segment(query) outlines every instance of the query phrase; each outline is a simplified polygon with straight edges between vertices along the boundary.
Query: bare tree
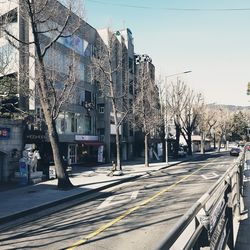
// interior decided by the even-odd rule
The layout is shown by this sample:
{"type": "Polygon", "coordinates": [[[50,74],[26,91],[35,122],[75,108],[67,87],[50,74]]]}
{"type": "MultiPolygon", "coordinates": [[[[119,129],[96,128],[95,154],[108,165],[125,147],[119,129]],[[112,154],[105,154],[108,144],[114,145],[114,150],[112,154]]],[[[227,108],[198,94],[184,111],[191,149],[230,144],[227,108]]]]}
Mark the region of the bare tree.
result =
{"type": "Polygon", "coordinates": [[[198,127],[200,132],[201,140],[201,153],[203,154],[205,153],[205,149],[204,147],[205,141],[208,135],[212,134],[211,133],[212,128],[214,128],[217,122],[216,112],[215,110],[210,108],[206,105],[205,104],[201,106],[200,109],[198,120],[198,127]]]}
{"type": "Polygon", "coordinates": [[[228,109],[221,107],[217,110],[216,114],[216,118],[217,122],[215,128],[215,132],[219,139],[218,142],[218,151],[220,151],[223,138],[226,140],[228,136],[232,133],[233,125],[233,113],[228,110],[228,109]]]}
{"type": "Polygon", "coordinates": [[[166,99],[167,103],[166,108],[170,110],[171,116],[173,117],[176,131],[176,135],[174,147],[174,157],[178,157],[179,144],[181,132],[182,127],[181,116],[185,109],[188,103],[189,97],[187,93],[188,93],[188,86],[177,78],[177,82],[175,83],[171,83],[167,90],[167,97],[166,99]]]}
{"type": "Polygon", "coordinates": [[[49,139],[51,144],[58,181],[58,188],[64,188],[71,187],[72,185],[63,166],[62,159],[59,147],[59,139],[56,127],[56,119],[60,111],[62,106],[68,99],[76,82],[76,75],[74,63],[77,58],[73,50],[70,52],[72,56],[65,68],[64,73],[60,75],[63,82],[61,88],[58,89],[56,85],[56,78],[60,76],[55,68],[51,70],[49,67],[46,67],[46,57],[51,49],[56,48],[59,39],[63,39],[71,36],[79,28],[80,18],[72,12],[76,1],[69,1],[66,8],[57,1],[45,0],[21,0],[19,3],[19,18],[25,28],[23,33],[20,37],[13,33],[8,22],[5,24],[4,31],[10,44],[18,50],[20,55],[20,60],[23,60],[23,73],[28,74],[30,79],[34,82],[35,88],[39,96],[39,100],[43,111],[45,121],[47,126],[49,139]],[[25,68],[25,63],[28,59],[33,57],[35,66],[35,76],[29,75],[29,68],[25,68]],[[31,38],[28,33],[32,34],[31,38]]]}
{"type": "Polygon", "coordinates": [[[192,135],[193,131],[197,128],[198,124],[198,119],[203,103],[203,98],[201,94],[197,94],[192,90],[188,88],[187,88],[185,93],[184,93],[186,96],[185,101],[186,99],[186,104],[180,116],[181,124],[181,133],[185,140],[187,144],[188,148],[188,154],[192,156],[192,135]]]}
{"type": "Polygon", "coordinates": [[[148,145],[149,135],[154,135],[157,130],[159,126],[162,122],[160,114],[159,92],[157,87],[155,83],[149,67],[152,66],[147,62],[141,62],[138,66],[138,71],[136,84],[135,91],[135,97],[133,103],[133,119],[135,127],[139,128],[143,132],[144,136],[145,165],[147,167],[149,166],[148,151],[148,145]]]}
{"type": "Polygon", "coordinates": [[[124,70],[126,70],[126,64],[124,56],[124,49],[123,43],[118,40],[115,33],[113,33],[110,29],[106,29],[103,40],[100,38],[98,46],[95,55],[92,59],[92,65],[95,79],[100,90],[100,92],[104,99],[111,103],[113,120],[115,128],[116,148],[116,170],[122,170],[121,162],[120,145],[120,129],[122,124],[124,120],[128,114],[128,110],[127,93],[126,74],[123,74],[124,70]]]}

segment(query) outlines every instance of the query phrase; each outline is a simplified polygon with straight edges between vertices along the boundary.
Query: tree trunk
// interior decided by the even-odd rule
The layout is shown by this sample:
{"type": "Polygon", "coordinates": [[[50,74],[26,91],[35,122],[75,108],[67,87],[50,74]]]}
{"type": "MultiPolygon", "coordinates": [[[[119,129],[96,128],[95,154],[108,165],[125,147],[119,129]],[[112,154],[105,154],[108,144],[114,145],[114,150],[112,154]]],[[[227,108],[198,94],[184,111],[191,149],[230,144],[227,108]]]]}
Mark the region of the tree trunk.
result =
{"type": "Polygon", "coordinates": [[[218,143],[218,147],[217,151],[220,152],[222,139],[222,135],[220,135],[218,143]]]}
{"type": "Polygon", "coordinates": [[[121,162],[120,159],[121,159],[120,154],[120,140],[119,131],[119,127],[116,126],[116,161],[117,159],[116,166],[116,170],[122,170],[121,162]]]}
{"type": "Polygon", "coordinates": [[[40,102],[43,110],[44,116],[47,126],[49,138],[51,145],[54,160],[55,168],[58,180],[58,188],[69,188],[73,187],[73,185],[70,181],[65,168],[64,170],[63,164],[62,157],[60,153],[59,144],[59,139],[58,134],[56,128],[56,124],[51,113],[50,101],[48,97],[48,91],[46,81],[45,69],[42,58],[38,58],[41,60],[39,60],[40,72],[41,76],[38,83],[37,82],[38,87],[38,91],[40,98],[40,102]]]}
{"type": "Polygon", "coordinates": [[[149,167],[149,161],[148,156],[149,158],[148,153],[148,134],[145,134],[144,137],[144,143],[145,157],[145,167],[149,167]]]}
{"type": "MultiPolygon", "coordinates": [[[[54,161],[56,173],[58,180],[58,182],[57,187],[60,188],[65,189],[73,187],[73,185],[70,181],[65,168],[63,166],[62,155],[61,157],[59,146],[59,138],[56,130],[56,126],[55,121],[51,120],[53,119],[48,114],[48,112],[44,112],[45,119],[47,124],[48,132],[52,150],[53,154],[54,161]]],[[[44,104],[41,106],[46,105],[44,102],[40,102],[44,104]]]]}
{"type": "Polygon", "coordinates": [[[180,135],[180,126],[178,125],[176,125],[176,139],[174,145],[174,157],[177,158],[178,158],[179,145],[180,135]]]}
{"type": "Polygon", "coordinates": [[[187,142],[188,150],[188,155],[192,155],[192,134],[190,133],[188,133],[188,138],[187,142]]]}
{"type": "Polygon", "coordinates": [[[119,132],[118,119],[116,105],[114,98],[112,100],[112,106],[114,113],[115,133],[116,131],[116,170],[120,170],[121,171],[122,169],[121,164],[120,147],[120,136],[119,132]]]}
{"type": "Polygon", "coordinates": [[[201,136],[201,154],[205,154],[204,143],[204,134],[202,131],[201,136]]]}

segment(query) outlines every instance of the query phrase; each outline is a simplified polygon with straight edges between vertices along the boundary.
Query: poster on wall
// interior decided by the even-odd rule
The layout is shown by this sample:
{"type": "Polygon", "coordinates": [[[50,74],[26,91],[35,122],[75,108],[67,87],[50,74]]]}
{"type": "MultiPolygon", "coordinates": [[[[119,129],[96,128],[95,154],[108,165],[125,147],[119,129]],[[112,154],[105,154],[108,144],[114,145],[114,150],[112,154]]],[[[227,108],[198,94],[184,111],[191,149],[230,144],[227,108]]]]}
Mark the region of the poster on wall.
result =
{"type": "Polygon", "coordinates": [[[102,163],[104,159],[103,156],[103,152],[104,146],[102,145],[98,147],[98,162],[102,163]]]}

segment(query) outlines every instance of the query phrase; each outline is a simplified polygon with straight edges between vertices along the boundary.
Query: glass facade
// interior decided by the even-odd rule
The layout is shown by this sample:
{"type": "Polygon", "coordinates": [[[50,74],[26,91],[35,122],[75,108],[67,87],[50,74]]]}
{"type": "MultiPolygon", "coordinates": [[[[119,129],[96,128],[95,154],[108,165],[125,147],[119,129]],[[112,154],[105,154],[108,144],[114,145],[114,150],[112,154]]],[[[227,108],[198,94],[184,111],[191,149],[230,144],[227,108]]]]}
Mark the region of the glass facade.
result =
{"type": "Polygon", "coordinates": [[[80,134],[91,135],[92,133],[92,120],[91,116],[87,116],[83,114],[78,113],[74,113],[66,112],[64,113],[60,113],[56,121],[57,129],[58,133],[61,134],[80,134]]]}

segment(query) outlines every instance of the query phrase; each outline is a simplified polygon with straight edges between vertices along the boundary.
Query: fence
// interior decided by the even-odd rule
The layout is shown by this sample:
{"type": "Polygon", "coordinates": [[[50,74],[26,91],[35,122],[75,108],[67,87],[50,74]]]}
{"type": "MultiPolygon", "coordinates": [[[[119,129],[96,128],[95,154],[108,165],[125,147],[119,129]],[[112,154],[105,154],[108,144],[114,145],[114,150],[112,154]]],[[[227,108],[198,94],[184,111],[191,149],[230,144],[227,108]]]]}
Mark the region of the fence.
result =
{"type": "Polygon", "coordinates": [[[157,249],[159,250],[172,249],[200,249],[201,247],[218,250],[221,249],[225,249],[226,245],[230,249],[234,249],[234,224],[240,217],[240,205],[242,193],[243,179],[243,172],[245,161],[245,152],[243,152],[238,159],[236,163],[229,168],[226,172],[202,197],[185,213],[172,230],[161,243],[157,249]]]}

